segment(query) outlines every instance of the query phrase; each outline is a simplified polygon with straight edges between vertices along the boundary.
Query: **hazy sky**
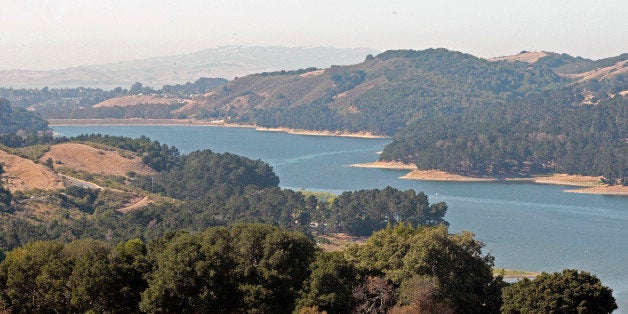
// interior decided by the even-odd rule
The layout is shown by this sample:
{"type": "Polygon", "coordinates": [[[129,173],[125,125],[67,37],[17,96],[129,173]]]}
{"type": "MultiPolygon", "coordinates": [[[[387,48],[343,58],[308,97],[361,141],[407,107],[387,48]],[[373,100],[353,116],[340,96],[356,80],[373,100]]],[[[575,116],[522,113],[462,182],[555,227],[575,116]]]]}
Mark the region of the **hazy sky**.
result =
{"type": "Polygon", "coordinates": [[[314,0],[308,1],[218,0],[208,1],[182,0],[174,1],[156,0],[146,1],[124,0],[0,0],[0,69],[48,69],[184,53],[225,45],[253,45],[371,47],[380,50],[405,48],[420,49],[443,47],[485,57],[514,54],[522,50],[546,50],[597,59],[628,52],[628,0],[522,0],[518,1],[500,0],[442,0],[422,1],[314,0]]]}

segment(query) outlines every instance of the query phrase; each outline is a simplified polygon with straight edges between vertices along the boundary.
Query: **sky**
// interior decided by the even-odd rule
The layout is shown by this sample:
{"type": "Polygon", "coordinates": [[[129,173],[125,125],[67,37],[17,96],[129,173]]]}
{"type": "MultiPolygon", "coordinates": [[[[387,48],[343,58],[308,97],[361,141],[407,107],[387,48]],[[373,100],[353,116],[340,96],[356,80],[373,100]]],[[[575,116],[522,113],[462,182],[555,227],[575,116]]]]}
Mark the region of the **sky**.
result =
{"type": "Polygon", "coordinates": [[[628,51],[628,0],[519,0],[460,0],[403,1],[399,0],[372,1],[368,0],[311,0],[307,1],[285,0],[153,0],[149,1],[137,0],[0,0],[0,70],[13,69],[42,70],[189,53],[208,48],[227,45],[260,46],[329,46],[343,48],[368,47],[382,51],[390,49],[422,49],[442,47],[484,57],[511,55],[523,51],[550,51],[596,59],[618,55],[628,51]]]}

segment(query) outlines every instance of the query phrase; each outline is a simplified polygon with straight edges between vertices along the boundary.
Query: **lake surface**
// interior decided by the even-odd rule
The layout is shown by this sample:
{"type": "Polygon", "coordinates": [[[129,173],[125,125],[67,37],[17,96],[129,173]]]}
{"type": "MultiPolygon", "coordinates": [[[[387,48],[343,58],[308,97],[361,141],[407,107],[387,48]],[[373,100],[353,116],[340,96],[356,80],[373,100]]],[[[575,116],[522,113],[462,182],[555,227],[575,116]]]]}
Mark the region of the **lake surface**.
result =
{"type": "Polygon", "coordinates": [[[281,181],[280,187],[294,189],[321,190],[335,192],[385,187],[389,185],[401,189],[412,189],[425,192],[431,202],[445,201],[449,208],[445,219],[450,222],[450,232],[468,230],[476,233],[476,238],[486,243],[485,252],[490,252],[495,258],[496,267],[521,270],[554,272],[567,268],[581,269],[597,275],[606,285],[611,287],[620,308],[616,313],[628,313],[628,197],[579,194],[562,192],[573,187],[519,183],[474,183],[433,182],[398,179],[405,171],[359,168],[349,167],[350,164],[375,161],[390,139],[372,139],[308,136],[274,132],[261,132],[248,128],[230,128],[206,126],[54,126],[53,130],[63,136],[73,136],[85,133],[96,133],[135,137],[144,135],[178,149],[186,154],[195,150],[208,148],[216,152],[230,152],[256,159],[261,159],[271,164],[281,181]]]}

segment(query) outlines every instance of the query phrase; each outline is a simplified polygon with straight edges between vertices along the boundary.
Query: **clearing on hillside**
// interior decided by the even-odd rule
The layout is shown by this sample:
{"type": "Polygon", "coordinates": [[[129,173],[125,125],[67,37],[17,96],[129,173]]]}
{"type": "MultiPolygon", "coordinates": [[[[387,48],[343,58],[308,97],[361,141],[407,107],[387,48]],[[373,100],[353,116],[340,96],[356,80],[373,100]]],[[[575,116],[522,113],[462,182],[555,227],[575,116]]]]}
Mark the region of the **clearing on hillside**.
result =
{"type": "Polygon", "coordinates": [[[172,98],[149,96],[151,95],[131,95],[127,96],[112,98],[99,103],[93,106],[94,108],[107,107],[123,107],[140,105],[147,104],[164,104],[168,105],[178,101],[172,98]]]}
{"type": "Polygon", "coordinates": [[[33,189],[52,190],[65,188],[63,178],[46,167],[40,164],[36,164],[30,160],[16,156],[0,150],[0,163],[4,164],[2,179],[4,186],[12,192],[17,191],[21,191],[33,189]]]}
{"type": "Polygon", "coordinates": [[[518,61],[530,63],[534,63],[538,61],[540,59],[548,55],[546,52],[523,52],[517,55],[496,57],[488,59],[490,61],[518,61]]]}
{"type": "Polygon", "coordinates": [[[127,176],[128,172],[133,171],[138,174],[145,175],[149,175],[155,172],[143,163],[139,157],[133,156],[129,158],[121,156],[118,152],[99,149],[84,144],[72,143],[65,143],[52,146],[49,151],[40,159],[42,163],[50,157],[53,161],[54,169],[65,167],[78,171],[108,175],[127,176]]]}

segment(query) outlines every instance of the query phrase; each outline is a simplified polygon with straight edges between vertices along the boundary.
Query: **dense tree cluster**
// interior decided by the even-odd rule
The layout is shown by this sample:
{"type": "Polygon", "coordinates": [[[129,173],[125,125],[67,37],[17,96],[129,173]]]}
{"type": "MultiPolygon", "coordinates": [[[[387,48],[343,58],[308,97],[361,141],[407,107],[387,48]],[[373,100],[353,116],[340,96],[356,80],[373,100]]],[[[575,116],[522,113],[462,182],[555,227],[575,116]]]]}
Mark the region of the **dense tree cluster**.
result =
{"type": "Polygon", "coordinates": [[[145,244],[140,239],[133,239],[114,245],[103,241],[84,239],[63,243],[55,241],[37,241],[8,252],[0,265],[0,310],[13,312],[144,312],[280,313],[324,311],[331,313],[497,313],[558,312],[609,313],[617,308],[610,289],[602,285],[594,275],[567,269],[561,274],[543,274],[534,280],[523,280],[510,286],[492,275],[493,257],[481,253],[482,245],[470,233],[449,234],[446,227],[410,227],[399,224],[374,233],[363,245],[355,246],[344,252],[323,252],[309,239],[302,234],[271,226],[256,224],[239,224],[230,228],[214,227],[197,232],[170,232],[145,244]]]}
{"type": "MultiPolygon", "coordinates": [[[[373,248],[370,241],[363,247],[357,247],[345,257],[338,253],[318,253],[313,242],[301,234],[265,225],[241,224],[228,229],[220,227],[210,228],[198,233],[177,232],[168,234],[145,245],[139,239],[130,240],[113,247],[109,243],[88,239],[73,241],[67,244],[56,242],[35,242],[8,252],[4,261],[0,265],[0,305],[2,309],[18,312],[126,311],[163,312],[199,311],[220,312],[289,313],[296,307],[317,307],[322,310],[334,310],[341,312],[372,307],[374,302],[385,311],[397,303],[396,290],[400,287],[399,282],[388,278],[387,270],[365,268],[365,261],[356,262],[351,255],[372,253],[373,248]],[[381,304],[375,301],[380,295],[387,300],[381,304]]],[[[410,251],[423,247],[433,253],[429,256],[415,257],[429,263],[453,259],[461,259],[457,264],[469,263],[463,273],[458,273],[462,282],[475,283],[477,267],[490,269],[490,258],[482,257],[479,251],[472,252],[464,248],[468,243],[454,239],[464,235],[448,235],[445,229],[423,228],[419,229],[397,226],[376,234],[373,239],[403,234],[378,249],[389,250],[399,246],[411,246],[410,251]],[[420,242],[408,237],[425,234],[420,242]],[[437,244],[444,241],[449,244],[437,244]]],[[[423,274],[437,276],[430,271],[408,269],[408,276],[423,274]]],[[[477,282],[478,287],[491,284],[493,278],[489,275],[488,282],[477,282]]],[[[473,290],[458,290],[458,294],[473,293],[473,290]]]]}
{"type": "Polygon", "coordinates": [[[525,279],[511,285],[503,290],[503,305],[501,309],[502,313],[565,313],[569,312],[578,313],[611,313],[618,307],[612,295],[612,290],[602,285],[600,280],[595,276],[588,273],[572,269],[567,269],[559,273],[543,273],[533,280],[525,279]]]}
{"type": "Polygon", "coordinates": [[[314,257],[315,245],[301,234],[263,225],[239,225],[229,229],[211,228],[199,233],[172,233],[152,241],[146,246],[138,239],[129,240],[114,247],[107,243],[90,239],[78,240],[65,244],[58,242],[35,242],[9,252],[0,266],[0,308],[14,312],[112,312],[171,312],[204,311],[225,313],[234,312],[260,312],[289,313],[296,297],[309,273],[308,268],[314,257]]]}
{"type": "Polygon", "coordinates": [[[388,225],[402,222],[417,226],[433,226],[448,223],[443,219],[448,206],[443,202],[430,205],[427,197],[423,192],[417,193],[411,189],[403,192],[391,187],[387,187],[383,189],[364,190],[353,192],[344,192],[332,201],[330,206],[329,217],[327,224],[330,231],[343,232],[360,235],[370,235],[374,231],[384,228],[388,225]]]}
{"type": "Polygon", "coordinates": [[[12,107],[10,102],[6,99],[0,97],[0,134],[13,134],[19,131],[27,133],[33,133],[47,131],[48,129],[48,123],[41,118],[39,114],[25,110],[25,109],[17,107],[12,107]]]}
{"type": "Polygon", "coordinates": [[[626,183],[628,156],[625,140],[628,97],[619,96],[601,102],[595,106],[573,106],[574,98],[568,91],[554,91],[534,96],[530,96],[516,106],[489,106],[485,108],[416,122],[398,134],[394,141],[386,147],[381,157],[385,160],[401,160],[414,163],[421,169],[435,169],[471,175],[509,176],[516,175],[528,175],[551,172],[603,176],[610,183],[626,183]]]}

